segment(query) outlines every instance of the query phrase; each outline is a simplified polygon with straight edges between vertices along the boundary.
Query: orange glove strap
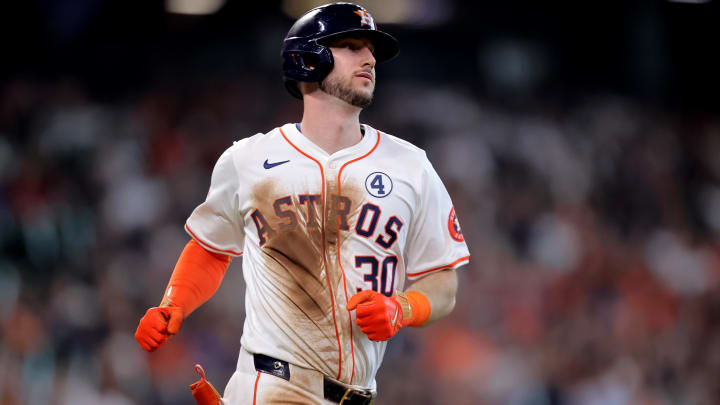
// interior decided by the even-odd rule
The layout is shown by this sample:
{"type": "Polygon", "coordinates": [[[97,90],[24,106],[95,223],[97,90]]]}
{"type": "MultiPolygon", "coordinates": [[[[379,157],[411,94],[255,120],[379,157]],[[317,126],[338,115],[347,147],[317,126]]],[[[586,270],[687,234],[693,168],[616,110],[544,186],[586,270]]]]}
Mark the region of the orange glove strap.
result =
{"type": "Polygon", "coordinates": [[[409,326],[422,326],[429,318],[431,311],[431,306],[427,297],[422,293],[415,291],[407,291],[405,294],[412,309],[412,317],[410,321],[405,324],[409,326]]]}
{"type": "Polygon", "coordinates": [[[214,295],[221,283],[227,268],[233,257],[208,251],[192,239],[185,247],[177,262],[167,287],[160,306],[178,306],[182,308],[185,317],[214,295]]]}

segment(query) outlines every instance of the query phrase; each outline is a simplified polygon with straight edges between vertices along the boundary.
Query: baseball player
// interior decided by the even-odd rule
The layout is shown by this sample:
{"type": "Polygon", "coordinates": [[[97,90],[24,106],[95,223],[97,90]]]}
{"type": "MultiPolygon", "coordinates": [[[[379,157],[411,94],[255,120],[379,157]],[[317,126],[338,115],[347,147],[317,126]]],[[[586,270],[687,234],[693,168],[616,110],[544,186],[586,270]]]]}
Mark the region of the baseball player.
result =
{"type": "Polygon", "coordinates": [[[246,314],[237,368],[227,385],[221,402],[225,404],[369,404],[377,394],[375,376],[389,341],[402,327],[427,325],[452,311],[457,287],[456,269],[469,261],[469,254],[448,193],[421,148],[359,122],[359,113],[371,103],[376,80],[375,64],[395,57],[399,50],[396,39],[378,29],[369,11],[352,3],[333,3],[310,10],[292,25],[282,45],[284,84],[291,95],[304,101],[303,119],[235,142],[221,155],[214,168],[208,197],[192,213],[184,226],[191,238],[178,260],[160,305],[148,310],[139,325],[135,336],[142,348],[152,352],[178,332],[184,319],[215,293],[232,258],[242,256],[246,314]],[[415,282],[405,289],[406,278],[415,282]]]}

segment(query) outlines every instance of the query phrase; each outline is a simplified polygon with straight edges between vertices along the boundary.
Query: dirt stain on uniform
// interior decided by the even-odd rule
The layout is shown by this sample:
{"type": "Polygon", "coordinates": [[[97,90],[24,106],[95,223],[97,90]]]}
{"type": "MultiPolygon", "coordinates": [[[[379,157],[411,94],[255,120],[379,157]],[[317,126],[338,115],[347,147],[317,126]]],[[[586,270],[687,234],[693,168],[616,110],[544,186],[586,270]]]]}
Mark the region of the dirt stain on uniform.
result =
{"type": "MultiPolygon", "coordinates": [[[[320,354],[328,364],[336,364],[333,373],[337,372],[338,351],[335,324],[343,344],[343,369],[351,366],[347,351],[351,335],[345,300],[343,270],[338,262],[340,256],[338,249],[354,230],[355,222],[363,202],[364,190],[352,183],[343,183],[339,194],[336,178],[326,182],[325,213],[320,197],[314,204],[306,199],[300,204],[300,195],[280,183],[269,180],[259,183],[252,189],[252,207],[260,211],[272,230],[272,238],[265,234],[267,240],[261,249],[264,268],[268,272],[267,276],[280,294],[286,296],[287,302],[279,311],[295,321],[287,322],[298,328],[297,333],[304,335],[304,340],[316,343],[315,352],[320,354]],[[331,296],[328,279],[335,305],[335,322],[333,316],[331,296]],[[322,228],[323,222],[325,226],[324,236],[322,228]],[[293,218],[285,212],[292,212],[293,218]]],[[[306,195],[321,195],[322,190],[307,190],[306,195]]],[[[347,299],[354,293],[347,289],[347,299]]],[[[351,268],[344,271],[355,271],[351,268]]]]}
{"type": "MultiPolygon", "coordinates": [[[[274,280],[292,302],[313,321],[319,322],[325,318],[326,309],[330,307],[330,298],[327,292],[322,255],[322,233],[319,225],[308,227],[309,210],[314,206],[310,204],[299,204],[298,197],[282,189],[282,185],[277,185],[272,181],[266,181],[258,184],[252,191],[252,206],[260,211],[274,232],[274,236],[268,239],[262,248],[265,267],[271,272],[274,280]],[[293,206],[284,205],[279,209],[292,212],[296,219],[297,224],[293,229],[281,230],[281,225],[289,223],[288,219],[278,217],[275,212],[275,200],[289,196],[293,206]]],[[[319,202],[314,208],[319,216],[320,206],[319,202]]]]}

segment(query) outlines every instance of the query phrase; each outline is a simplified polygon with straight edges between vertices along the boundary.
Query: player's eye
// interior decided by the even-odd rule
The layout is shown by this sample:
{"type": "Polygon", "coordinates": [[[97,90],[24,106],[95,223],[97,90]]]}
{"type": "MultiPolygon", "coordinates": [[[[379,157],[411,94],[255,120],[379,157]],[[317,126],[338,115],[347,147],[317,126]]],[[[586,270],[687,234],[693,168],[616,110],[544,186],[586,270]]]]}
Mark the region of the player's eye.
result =
{"type": "Polygon", "coordinates": [[[366,44],[362,42],[356,41],[343,41],[338,43],[337,47],[344,49],[347,49],[352,51],[356,51],[360,50],[366,46],[374,56],[375,50],[372,44],[366,44]]]}

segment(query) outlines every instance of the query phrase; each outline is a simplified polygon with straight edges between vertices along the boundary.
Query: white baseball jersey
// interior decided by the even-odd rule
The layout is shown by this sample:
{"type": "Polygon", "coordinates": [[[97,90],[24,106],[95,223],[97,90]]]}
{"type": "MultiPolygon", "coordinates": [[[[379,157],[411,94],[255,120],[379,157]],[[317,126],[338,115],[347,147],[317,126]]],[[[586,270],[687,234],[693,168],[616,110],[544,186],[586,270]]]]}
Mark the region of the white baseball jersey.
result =
{"type": "Polygon", "coordinates": [[[375,377],[386,348],[386,342],[372,342],[354,322],[354,312],[346,309],[347,301],[358,291],[371,289],[389,296],[403,288],[406,278],[413,280],[444,269],[456,268],[470,259],[448,192],[422,150],[407,142],[364,125],[364,136],[359,143],[330,155],[301,134],[295,124],[286,124],[280,128],[237,141],[221,155],[214,169],[208,198],[192,212],[185,228],[195,240],[210,251],[243,257],[243,271],[246,284],[246,316],[241,343],[246,350],[271,356],[305,367],[315,369],[343,383],[375,389],[375,377]]]}

